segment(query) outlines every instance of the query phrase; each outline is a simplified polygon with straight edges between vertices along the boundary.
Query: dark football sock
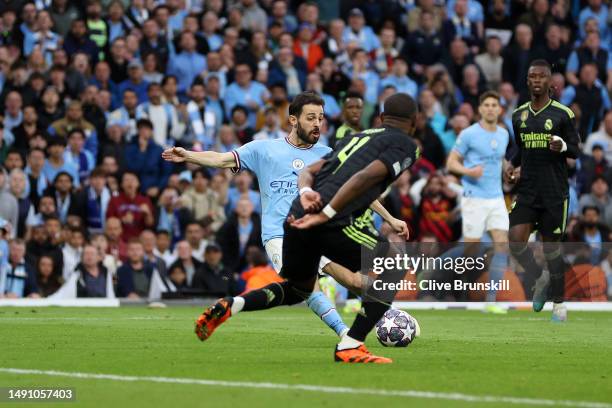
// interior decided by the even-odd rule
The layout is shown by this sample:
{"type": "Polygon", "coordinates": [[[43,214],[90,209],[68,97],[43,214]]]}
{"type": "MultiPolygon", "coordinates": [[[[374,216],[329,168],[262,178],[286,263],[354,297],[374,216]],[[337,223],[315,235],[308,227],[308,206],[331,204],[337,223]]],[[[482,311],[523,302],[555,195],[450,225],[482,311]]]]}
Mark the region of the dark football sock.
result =
{"type": "Polygon", "coordinates": [[[301,291],[293,286],[288,280],[284,282],[274,283],[260,289],[251,291],[240,297],[243,297],[245,302],[242,311],[248,311],[263,310],[282,305],[291,305],[299,303],[303,301],[310,296],[310,292],[301,291]]]}
{"type": "Polygon", "coordinates": [[[382,302],[368,302],[363,304],[364,314],[358,313],[347,335],[356,340],[363,342],[368,334],[383,315],[390,307],[390,305],[382,302]]]}
{"type": "Polygon", "coordinates": [[[563,302],[564,298],[565,282],[565,273],[568,267],[561,254],[560,248],[557,250],[545,255],[545,256],[550,274],[550,292],[553,302],[558,303],[563,302]]]}
{"type": "Polygon", "coordinates": [[[533,252],[527,243],[523,245],[519,245],[512,243],[510,245],[511,252],[514,257],[525,271],[531,277],[536,277],[536,278],[540,275],[541,267],[536,263],[533,252]]]}

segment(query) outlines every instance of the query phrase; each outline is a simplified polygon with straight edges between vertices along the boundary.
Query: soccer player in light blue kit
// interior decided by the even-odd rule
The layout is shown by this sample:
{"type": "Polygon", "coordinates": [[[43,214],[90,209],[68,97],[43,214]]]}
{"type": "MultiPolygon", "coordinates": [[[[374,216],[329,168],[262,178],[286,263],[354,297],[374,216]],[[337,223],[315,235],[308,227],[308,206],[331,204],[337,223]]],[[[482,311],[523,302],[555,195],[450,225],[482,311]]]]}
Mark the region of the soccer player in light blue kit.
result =
{"type": "MultiPolygon", "coordinates": [[[[267,253],[278,273],[282,267],[282,256],[283,226],[292,202],[297,194],[310,194],[308,190],[298,192],[298,173],[307,166],[319,160],[332,150],[329,147],[317,144],[320,134],[320,126],[323,119],[323,100],[314,92],[303,92],[295,97],[289,108],[289,119],[293,129],[285,139],[264,140],[250,142],[231,152],[221,153],[209,151],[203,152],[196,152],[174,147],[163,152],[162,157],[166,160],[176,162],[189,162],[208,167],[229,168],[234,172],[246,169],[256,174],[259,182],[262,204],[262,238],[267,253]]],[[[315,290],[305,303],[333,330],[341,337],[349,330],[330,301],[320,290],[315,290]]],[[[361,276],[333,262],[326,258],[322,258],[320,266],[322,271],[333,277],[347,288],[357,291],[361,288],[361,276]]],[[[405,223],[392,217],[379,202],[375,201],[371,206],[401,235],[408,230],[405,223]]],[[[242,297],[236,297],[233,305],[241,308],[242,297]]]]}
{"type": "MultiPolygon", "coordinates": [[[[463,236],[465,243],[478,243],[485,232],[489,232],[494,243],[495,253],[490,266],[490,280],[497,281],[501,280],[508,263],[508,240],[509,218],[504,199],[502,187],[502,172],[507,164],[504,158],[509,141],[509,132],[497,124],[501,114],[500,97],[496,92],[488,91],[481,95],[479,102],[480,121],[461,131],[447,160],[447,168],[450,172],[462,175],[463,195],[461,202],[463,236]]],[[[485,310],[494,313],[505,313],[506,310],[495,304],[496,293],[493,289],[487,293],[487,306],[485,310]]]]}

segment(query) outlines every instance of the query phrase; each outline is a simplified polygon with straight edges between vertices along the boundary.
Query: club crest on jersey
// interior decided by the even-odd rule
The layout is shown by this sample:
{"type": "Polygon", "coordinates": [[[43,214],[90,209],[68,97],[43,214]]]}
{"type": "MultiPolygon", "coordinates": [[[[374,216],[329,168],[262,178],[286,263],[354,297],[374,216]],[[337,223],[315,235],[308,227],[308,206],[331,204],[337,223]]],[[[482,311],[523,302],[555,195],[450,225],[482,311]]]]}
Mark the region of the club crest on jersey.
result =
{"type": "Polygon", "coordinates": [[[550,131],[551,129],[552,131],[553,125],[552,121],[549,117],[549,119],[546,119],[544,126],[546,130],[550,131]]]}
{"type": "Polygon", "coordinates": [[[296,170],[300,170],[304,168],[305,164],[303,160],[301,159],[294,159],[292,163],[292,167],[296,170]]]}
{"type": "Polygon", "coordinates": [[[498,141],[496,139],[492,139],[490,142],[490,144],[491,148],[495,150],[498,146],[498,141]]]}
{"type": "Polygon", "coordinates": [[[520,121],[521,119],[521,123],[522,122],[520,127],[522,128],[526,128],[527,127],[525,121],[528,119],[529,113],[527,110],[524,110],[521,114],[520,121]]]}

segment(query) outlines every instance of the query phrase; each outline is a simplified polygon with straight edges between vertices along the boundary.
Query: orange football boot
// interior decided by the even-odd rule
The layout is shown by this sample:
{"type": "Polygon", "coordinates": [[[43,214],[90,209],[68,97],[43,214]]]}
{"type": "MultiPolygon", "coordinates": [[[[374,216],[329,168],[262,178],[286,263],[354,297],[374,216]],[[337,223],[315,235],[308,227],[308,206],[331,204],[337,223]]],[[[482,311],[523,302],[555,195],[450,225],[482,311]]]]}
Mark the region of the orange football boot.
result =
{"type": "Polygon", "coordinates": [[[218,300],[216,303],[208,307],[195,322],[195,333],[201,341],[205,341],[212,335],[216,328],[228,319],[231,315],[231,306],[230,301],[226,298],[218,300]]]}
{"type": "Polygon", "coordinates": [[[359,347],[350,349],[340,350],[336,348],[334,358],[336,362],[353,363],[365,363],[384,364],[388,364],[392,363],[392,360],[388,358],[372,355],[369,351],[364,345],[360,345],[359,347]]]}

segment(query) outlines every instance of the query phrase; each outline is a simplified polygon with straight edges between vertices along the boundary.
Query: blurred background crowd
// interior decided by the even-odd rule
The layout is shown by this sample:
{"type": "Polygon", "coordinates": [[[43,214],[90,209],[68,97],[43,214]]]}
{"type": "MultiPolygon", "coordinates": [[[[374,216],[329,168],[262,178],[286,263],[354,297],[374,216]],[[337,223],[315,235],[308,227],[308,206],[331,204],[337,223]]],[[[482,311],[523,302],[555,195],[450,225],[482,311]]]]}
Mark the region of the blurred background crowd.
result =
{"type": "MultiPolygon", "coordinates": [[[[594,243],[610,241],[612,206],[609,190],[612,179],[612,14],[603,0],[233,0],[84,0],[0,0],[0,297],[43,297],[54,293],[73,276],[79,296],[149,297],[155,275],[171,293],[233,294],[278,279],[264,254],[260,234],[260,199],[255,178],[250,174],[173,165],[161,160],[162,149],[175,145],[197,150],[231,151],[252,140],[283,138],[289,132],[286,109],[293,96],[308,89],[324,96],[326,118],[320,143],[334,145],[337,135],[376,126],[384,99],[396,92],[407,92],[420,103],[416,137],[423,153],[418,162],[398,179],[384,203],[391,213],[409,224],[413,241],[445,243],[460,240],[460,180],[444,171],[445,160],[459,132],[478,120],[478,96],[488,88],[500,92],[504,113],[499,124],[510,129],[512,110],[527,100],[526,73],[532,59],[546,58],[553,66],[553,97],[573,109],[583,144],[583,156],[573,162],[568,241],[594,243]]],[[[612,277],[607,251],[597,251],[590,255],[612,277]]],[[[375,223],[385,234],[387,229],[378,218],[375,223]]]]}

